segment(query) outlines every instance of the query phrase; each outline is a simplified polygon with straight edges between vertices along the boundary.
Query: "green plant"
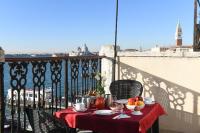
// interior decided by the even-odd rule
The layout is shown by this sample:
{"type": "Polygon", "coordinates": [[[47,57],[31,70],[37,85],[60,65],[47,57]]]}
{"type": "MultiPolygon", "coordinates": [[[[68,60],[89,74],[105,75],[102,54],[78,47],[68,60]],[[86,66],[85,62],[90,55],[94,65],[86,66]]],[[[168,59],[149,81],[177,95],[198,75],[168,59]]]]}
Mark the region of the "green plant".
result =
{"type": "Polygon", "coordinates": [[[99,94],[100,95],[105,94],[105,89],[104,91],[105,84],[104,86],[105,79],[106,78],[102,76],[101,73],[98,72],[98,74],[97,72],[95,77],[97,81],[96,91],[98,95],[99,94]]]}

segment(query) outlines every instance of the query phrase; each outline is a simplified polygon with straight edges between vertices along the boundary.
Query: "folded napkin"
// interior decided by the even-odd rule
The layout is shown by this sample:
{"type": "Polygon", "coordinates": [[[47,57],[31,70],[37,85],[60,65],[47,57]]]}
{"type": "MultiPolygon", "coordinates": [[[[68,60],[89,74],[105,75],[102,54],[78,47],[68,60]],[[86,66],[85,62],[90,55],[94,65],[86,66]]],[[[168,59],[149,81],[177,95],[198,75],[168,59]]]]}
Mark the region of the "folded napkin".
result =
{"type": "Polygon", "coordinates": [[[120,114],[112,118],[115,119],[119,119],[126,118],[130,118],[130,116],[126,114],[120,114]]]}

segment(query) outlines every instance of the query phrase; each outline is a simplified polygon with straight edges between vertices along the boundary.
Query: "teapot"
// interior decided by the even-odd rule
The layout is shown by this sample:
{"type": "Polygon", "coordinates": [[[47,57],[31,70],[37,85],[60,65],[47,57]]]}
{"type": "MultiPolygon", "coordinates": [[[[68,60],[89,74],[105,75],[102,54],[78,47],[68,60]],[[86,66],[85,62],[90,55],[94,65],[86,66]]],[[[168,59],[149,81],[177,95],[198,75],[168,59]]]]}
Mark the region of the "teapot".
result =
{"type": "Polygon", "coordinates": [[[108,107],[112,104],[113,100],[111,94],[106,94],[105,97],[105,106],[108,107]]]}
{"type": "Polygon", "coordinates": [[[82,97],[82,100],[81,100],[83,104],[84,104],[86,108],[89,108],[90,107],[91,99],[90,97],[86,96],[82,97]]]}

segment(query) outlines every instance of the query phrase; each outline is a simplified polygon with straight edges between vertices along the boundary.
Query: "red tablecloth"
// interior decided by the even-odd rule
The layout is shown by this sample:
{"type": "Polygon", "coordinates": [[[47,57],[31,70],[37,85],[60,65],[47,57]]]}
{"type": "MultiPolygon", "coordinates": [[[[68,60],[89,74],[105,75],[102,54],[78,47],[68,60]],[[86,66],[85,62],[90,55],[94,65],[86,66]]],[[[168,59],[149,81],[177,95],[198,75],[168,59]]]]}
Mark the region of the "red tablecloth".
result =
{"type": "Polygon", "coordinates": [[[54,114],[57,118],[64,120],[69,127],[73,128],[77,128],[96,131],[103,133],[144,133],[148,130],[147,129],[151,127],[157,118],[165,113],[164,109],[162,108],[160,104],[157,103],[153,105],[147,105],[140,111],[144,114],[142,115],[137,115],[139,116],[133,115],[132,116],[131,111],[125,109],[125,113],[132,117],[131,118],[115,119],[111,119],[115,116],[119,114],[108,115],[110,116],[97,115],[91,112],[95,111],[93,110],[89,110],[85,112],[76,112],[71,108],[66,109],[59,111],[54,114]]]}

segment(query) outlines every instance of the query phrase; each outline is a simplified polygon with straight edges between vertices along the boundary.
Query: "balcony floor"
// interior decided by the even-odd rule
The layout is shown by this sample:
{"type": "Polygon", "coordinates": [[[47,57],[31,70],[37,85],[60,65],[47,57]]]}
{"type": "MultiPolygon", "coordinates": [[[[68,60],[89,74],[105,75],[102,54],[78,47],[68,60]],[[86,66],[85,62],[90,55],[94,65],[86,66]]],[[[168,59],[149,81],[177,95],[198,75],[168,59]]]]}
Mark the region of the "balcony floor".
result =
{"type": "MultiPolygon", "coordinates": [[[[161,128],[160,133],[181,133],[183,132],[179,132],[167,130],[162,129],[161,128]]],[[[78,131],[77,133],[92,133],[92,131],[86,130],[82,131],[78,131]]],[[[10,133],[10,130],[5,130],[4,133],[10,133]]],[[[28,133],[27,131],[26,133],[28,133]]]]}
{"type": "Polygon", "coordinates": [[[180,132],[168,130],[160,129],[160,133],[182,133],[184,132],[180,132]]]}

